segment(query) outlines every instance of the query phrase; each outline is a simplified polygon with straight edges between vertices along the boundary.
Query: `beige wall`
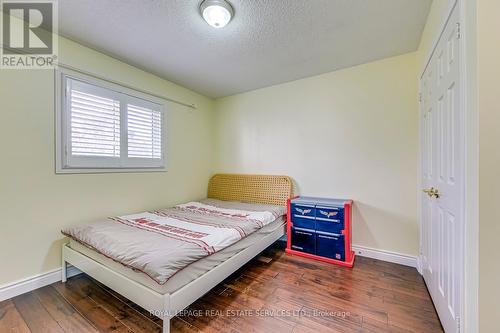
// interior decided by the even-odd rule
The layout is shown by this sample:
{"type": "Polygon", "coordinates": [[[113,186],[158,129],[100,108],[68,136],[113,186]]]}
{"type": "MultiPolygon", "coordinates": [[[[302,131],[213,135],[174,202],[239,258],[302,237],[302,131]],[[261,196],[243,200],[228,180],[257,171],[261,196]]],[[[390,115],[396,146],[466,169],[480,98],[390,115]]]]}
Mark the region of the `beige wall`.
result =
{"type": "Polygon", "coordinates": [[[500,73],[500,22],[498,18],[500,11],[500,0],[477,0],[477,37],[478,81],[479,139],[479,243],[480,268],[479,283],[479,307],[480,329],[481,333],[500,332],[500,287],[499,283],[500,269],[500,260],[497,253],[500,242],[500,211],[498,207],[499,199],[500,180],[499,176],[500,170],[500,73]]]}
{"type": "Polygon", "coordinates": [[[213,101],[200,95],[65,39],[60,39],[60,56],[62,62],[149,91],[196,104],[199,109],[193,110],[171,103],[167,103],[168,117],[168,172],[154,173],[55,175],[54,155],[54,73],[48,70],[0,70],[0,77],[0,210],[1,214],[0,231],[0,285],[60,267],[62,237],[59,231],[65,225],[84,222],[103,217],[161,207],[204,196],[211,169],[212,143],[213,128],[212,123],[213,101]]]}
{"type": "Polygon", "coordinates": [[[230,172],[288,174],[298,183],[299,194],[332,197],[348,197],[355,200],[353,241],[357,245],[415,255],[418,251],[418,227],[416,219],[417,135],[418,120],[416,68],[415,53],[397,57],[220,99],[216,101],[216,170],[230,172]]]}

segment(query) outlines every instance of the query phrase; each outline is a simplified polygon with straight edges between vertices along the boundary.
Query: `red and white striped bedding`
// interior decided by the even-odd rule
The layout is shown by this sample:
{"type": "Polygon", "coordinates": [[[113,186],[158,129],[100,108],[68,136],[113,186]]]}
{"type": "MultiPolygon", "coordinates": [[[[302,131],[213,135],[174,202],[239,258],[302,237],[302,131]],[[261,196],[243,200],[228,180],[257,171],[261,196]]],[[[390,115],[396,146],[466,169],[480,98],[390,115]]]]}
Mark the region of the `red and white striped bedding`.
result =
{"type": "Polygon", "coordinates": [[[190,264],[219,251],[235,243],[285,214],[284,207],[277,206],[228,202],[208,199],[197,202],[191,202],[170,208],[117,217],[89,224],[70,227],[62,230],[63,234],[126,266],[142,272],[146,274],[159,284],[165,284],[170,277],[190,264]]]}

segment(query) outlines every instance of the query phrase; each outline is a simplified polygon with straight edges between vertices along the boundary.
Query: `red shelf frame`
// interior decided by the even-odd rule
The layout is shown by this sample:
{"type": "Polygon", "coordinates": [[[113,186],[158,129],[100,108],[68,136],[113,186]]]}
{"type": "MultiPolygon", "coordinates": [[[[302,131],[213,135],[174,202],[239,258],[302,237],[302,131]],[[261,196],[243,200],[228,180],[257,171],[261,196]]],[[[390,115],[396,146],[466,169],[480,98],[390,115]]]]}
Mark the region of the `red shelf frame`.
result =
{"type": "Polygon", "coordinates": [[[346,260],[342,261],[311,254],[298,251],[291,249],[291,230],[292,226],[291,215],[291,200],[297,198],[298,196],[287,200],[287,245],[285,252],[289,254],[300,256],[307,258],[321,261],[346,267],[352,268],[354,264],[355,257],[355,253],[352,249],[352,208],[353,200],[347,200],[344,206],[344,219],[345,229],[341,232],[345,237],[345,252],[346,260]]]}

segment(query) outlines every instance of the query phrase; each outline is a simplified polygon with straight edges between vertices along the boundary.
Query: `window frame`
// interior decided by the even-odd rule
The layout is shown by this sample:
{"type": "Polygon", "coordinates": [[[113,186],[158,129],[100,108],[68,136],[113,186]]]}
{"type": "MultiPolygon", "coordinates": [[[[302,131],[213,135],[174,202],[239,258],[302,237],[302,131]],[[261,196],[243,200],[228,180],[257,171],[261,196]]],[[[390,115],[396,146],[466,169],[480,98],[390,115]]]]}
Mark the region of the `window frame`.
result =
{"type": "Polygon", "coordinates": [[[167,114],[164,100],[111,82],[68,69],[59,68],[54,71],[55,77],[55,97],[56,115],[55,119],[56,173],[112,173],[135,172],[162,172],[167,171],[167,114]],[[104,97],[112,97],[120,102],[120,157],[94,157],[88,156],[84,157],[74,156],[67,154],[71,149],[70,130],[71,126],[69,105],[71,96],[68,92],[71,87],[70,82],[80,82],[91,85],[97,91],[104,92],[104,97]],[[128,157],[128,123],[126,107],[128,103],[141,107],[146,107],[161,112],[161,152],[162,158],[158,160],[133,157],[128,157]]]}

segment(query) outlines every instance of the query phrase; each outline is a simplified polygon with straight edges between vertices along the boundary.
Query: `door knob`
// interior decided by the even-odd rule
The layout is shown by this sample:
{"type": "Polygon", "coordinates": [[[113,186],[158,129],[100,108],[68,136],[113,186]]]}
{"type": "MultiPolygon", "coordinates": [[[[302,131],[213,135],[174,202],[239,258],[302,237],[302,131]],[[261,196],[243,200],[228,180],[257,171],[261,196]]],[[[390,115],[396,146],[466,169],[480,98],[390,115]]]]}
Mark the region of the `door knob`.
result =
{"type": "Polygon", "coordinates": [[[423,193],[424,192],[430,197],[439,198],[440,196],[439,190],[432,187],[428,189],[423,189],[423,193]]]}

